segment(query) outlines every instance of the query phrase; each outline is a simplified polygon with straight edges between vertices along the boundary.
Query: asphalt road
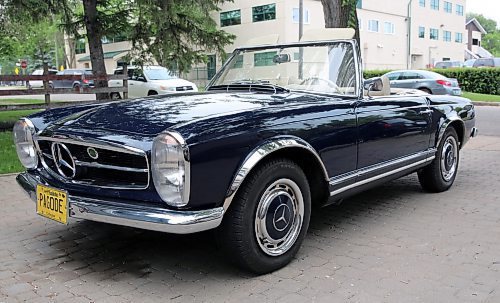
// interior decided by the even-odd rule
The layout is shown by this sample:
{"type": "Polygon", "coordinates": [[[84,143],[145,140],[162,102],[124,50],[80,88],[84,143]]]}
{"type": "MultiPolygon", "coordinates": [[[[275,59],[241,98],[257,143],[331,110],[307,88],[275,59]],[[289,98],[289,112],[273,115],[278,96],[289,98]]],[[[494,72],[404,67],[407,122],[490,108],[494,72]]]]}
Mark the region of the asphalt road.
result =
{"type": "Polygon", "coordinates": [[[500,136],[500,106],[476,106],[477,120],[476,126],[477,126],[479,130],[479,134],[483,135],[494,136],[500,136]]]}
{"type": "Polygon", "coordinates": [[[172,235],[80,220],[71,222],[67,227],[35,215],[35,204],[25,196],[15,183],[14,176],[0,176],[0,302],[239,302],[475,302],[500,303],[500,128],[495,123],[500,116],[496,107],[478,107],[478,125],[481,134],[470,141],[461,152],[459,173],[453,187],[445,193],[431,194],[422,191],[414,174],[350,198],[342,204],[313,211],[309,232],[296,258],[286,267],[271,274],[256,276],[235,269],[230,263],[231,257],[221,255],[212,232],[189,235],[172,235]]]}

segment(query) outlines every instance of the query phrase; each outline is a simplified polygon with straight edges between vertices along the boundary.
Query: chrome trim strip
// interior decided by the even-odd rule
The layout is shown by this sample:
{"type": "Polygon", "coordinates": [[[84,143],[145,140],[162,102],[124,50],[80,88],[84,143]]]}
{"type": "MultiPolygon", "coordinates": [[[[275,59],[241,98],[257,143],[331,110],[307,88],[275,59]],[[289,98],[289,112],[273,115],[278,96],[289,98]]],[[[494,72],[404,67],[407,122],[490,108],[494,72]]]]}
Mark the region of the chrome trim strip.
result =
{"type": "Polygon", "coordinates": [[[319,155],[312,146],[305,141],[297,137],[276,137],[270,139],[251,151],[242,164],[235,175],[226,196],[223,206],[224,210],[228,209],[238,189],[250,171],[266,156],[278,150],[286,148],[296,147],[305,149],[313,155],[321,166],[324,177],[327,182],[329,181],[326,168],[319,155]]]}
{"type": "MultiPolygon", "coordinates": [[[[150,230],[180,234],[185,234],[198,232],[215,228],[221,224],[224,212],[223,207],[197,211],[187,211],[169,210],[163,208],[133,205],[99,199],[95,199],[78,196],[68,195],[69,207],[69,214],[70,218],[78,218],[150,230]]],[[[16,180],[32,200],[36,202],[36,184],[44,182],[26,172],[18,175],[16,180]]]]}
{"type": "Polygon", "coordinates": [[[372,165],[365,168],[359,169],[349,173],[337,176],[330,178],[330,186],[335,186],[348,180],[354,178],[362,176],[373,172],[382,169],[416,159],[423,157],[427,157],[432,156],[437,152],[437,148],[431,148],[431,149],[411,155],[403,157],[398,159],[385,162],[378,164],[372,165]]]}
{"type": "Polygon", "coordinates": [[[402,171],[406,170],[424,163],[432,161],[435,157],[436,156],[431,156],[431,157],[411,164],[404,166],[388,172],[363,180],[357,182],[341,188],[330,192],[330,196],[334,196],[335,195],[356,187],[372,182],[402,171]]]}
{"type": "Polygon", "coordinates": [[[148,173],[148,170],[146,169],[135,168],[125,167],[110,165],[102,164],[94,162],[88,162],[75,160],[75,164],[78,166],[90,167],[95,168],[99,168],[115,170],[121,171],[132,172],[148,173]]]}
{"type": "Polygon", "coordinates": [[[112,189],[139,190],[143,190],[148,188],[151,182],[150,165],[146,152],[137,148],[110,142],[78,137],[78,139],[64,136],[59,136],[51,137],[34,135],[34,139],[35,146],[40,157],[43,168],[52,176],[61,182],[94,187],[112,189]],[[147,183],[143,186],[130,185],[126,186],[117,186],[97,185],[84,181],[72,180],[65,178],[50,168],[46,163],[43,156],[44,155],[37,141],[42,141],[66,143],[77,145],[102,149],[136,155],[144,157],[146,165],[145,174],[147,171],[147,183]]]}

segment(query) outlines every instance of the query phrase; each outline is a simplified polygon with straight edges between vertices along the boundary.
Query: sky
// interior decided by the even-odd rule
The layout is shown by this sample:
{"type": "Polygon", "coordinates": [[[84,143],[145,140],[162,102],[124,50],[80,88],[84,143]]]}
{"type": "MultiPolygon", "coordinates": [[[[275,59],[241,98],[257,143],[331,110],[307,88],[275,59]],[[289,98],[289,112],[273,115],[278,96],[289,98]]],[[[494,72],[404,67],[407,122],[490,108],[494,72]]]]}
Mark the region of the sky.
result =
{"type": "Polygon", "coordinates": [[[492,19],[496,21],[498,26],[500,27],[500,0],[466,0],[466,12],[469,13],[469,12],[482,14],[486,17],[492,19]]]}

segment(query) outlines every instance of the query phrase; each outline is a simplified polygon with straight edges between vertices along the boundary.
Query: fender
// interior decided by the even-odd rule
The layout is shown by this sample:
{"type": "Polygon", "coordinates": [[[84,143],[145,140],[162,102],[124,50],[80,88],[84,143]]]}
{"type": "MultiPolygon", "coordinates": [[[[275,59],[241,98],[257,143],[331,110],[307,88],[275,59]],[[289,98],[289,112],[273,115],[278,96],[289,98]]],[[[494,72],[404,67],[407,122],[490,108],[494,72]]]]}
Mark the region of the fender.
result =
{"type": "MultiPolygon", "coordinates": [[[[457,121],[459,122],[462,132],[462,136],[460,137],[460,133],[458,133],[459,137],[459,138],[458,138],[460,142],[464,142],[464,137],[466,132],[465,128],[465,124],[463,120],[457,115],[448,116],[450,115],[448,115],[441,124],[438,131],[436,144],[435,147],[437,148],[441,142],[442,139],[447,128],[453,123],[457,121]]],[[[462,145],[462,143],[460,147],[461,149],[462,145]]]]}
{"type": "Polygon", "coordinates": [[[224,212],[228,209],[236,193],[250,171],[263,159],[274,152],[287,148],[301,148],[307,150],[319,163],[322,169],[323,176],[326,182],[329,182],[328,174],[323,162],[315,149],[308,143],[299,137],[289,136],[282,136],[278,137],[274,137],[270,138],[252,150],[245,159],[237,171],[230,186],[223,204],[224,212]]]}

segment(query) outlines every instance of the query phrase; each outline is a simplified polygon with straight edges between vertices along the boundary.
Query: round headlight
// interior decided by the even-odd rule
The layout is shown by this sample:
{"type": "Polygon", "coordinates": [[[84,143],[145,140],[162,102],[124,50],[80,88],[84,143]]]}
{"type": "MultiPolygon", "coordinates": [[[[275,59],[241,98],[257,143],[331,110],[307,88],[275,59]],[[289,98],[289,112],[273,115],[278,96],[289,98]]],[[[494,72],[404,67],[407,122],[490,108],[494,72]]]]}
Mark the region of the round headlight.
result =
{"type": "Polygon", "coordinates": [[[13,130],[14,142],[16,146],[17,155],[22,165],[28,169],[32,169],[38,167],[38,157],[35,148],[33,140],[33,136],[35,133],[35,129],[33,125],[30,120],[26,119],[21,119],[14,124],[13,130]]]}
{"type": "Polygon", "coordinates": [[[161,198],[170,206],[179,207],[185,206],[188,202],[189,198],[189,153],[187,145],[179,134],[171,132],[167,132],[161,134],[154,139],[152,150],[152,175],[154,184],[157,191],[161,198]]]}

